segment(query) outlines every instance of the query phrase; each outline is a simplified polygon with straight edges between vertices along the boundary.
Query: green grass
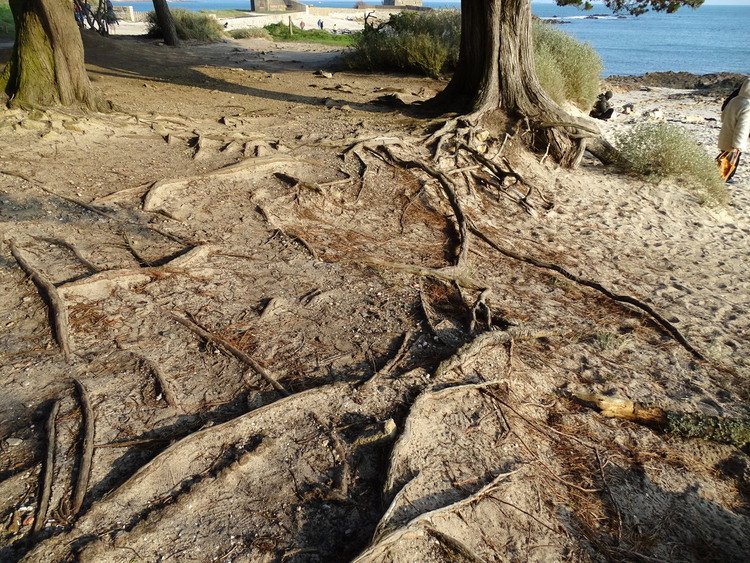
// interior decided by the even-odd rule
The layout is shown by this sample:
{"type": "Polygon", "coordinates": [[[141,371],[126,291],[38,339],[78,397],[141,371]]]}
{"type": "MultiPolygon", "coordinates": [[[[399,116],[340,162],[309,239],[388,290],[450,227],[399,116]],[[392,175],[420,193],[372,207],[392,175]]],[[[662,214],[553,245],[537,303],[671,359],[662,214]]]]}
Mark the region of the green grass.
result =
{"type": "Polygon", "coordinates": [[[623,159],[623,166],[630,171],[650,181],[657,182],[663,179],[671,179],[684,186],[695,196],[700,204],[710,206],[725,205],[728,201],[728,194],[725,184],[721,179],[714,159],[690,136],[677,126],[664,123],[642,123],[616,137],[616,143],[623,159]]]}
{"type": "Polygon", "coordinates": [[[269,33],[273,40],[283,42],[290,42],[295,41],[330,45],[346,47],[352,44],[358,34],[333,34],[327,31],[317,29],[311,30],[302,30],[293,25],[291,34],[287,23],[279,22],[280,23],[267,25],[264,29],[269,33]]]}
{"type": "Polygon", "coordinates": [[[13,40],[15,37],[15,30],[13,17],[8,2],[0,1],[0,40],[13,40]]]}

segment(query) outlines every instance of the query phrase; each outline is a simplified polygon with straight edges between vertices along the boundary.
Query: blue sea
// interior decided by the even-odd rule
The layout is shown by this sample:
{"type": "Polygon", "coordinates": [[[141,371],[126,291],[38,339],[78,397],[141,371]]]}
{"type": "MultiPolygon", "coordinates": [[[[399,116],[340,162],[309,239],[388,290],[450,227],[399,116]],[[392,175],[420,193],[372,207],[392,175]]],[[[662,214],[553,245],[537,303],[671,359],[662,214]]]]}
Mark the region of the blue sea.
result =
{"type": "MultiPolygon", "coordinates": [[[[598,52],[604,63],[603,76],[616,75],[637,75],[659,71],[683,71],[698,74],[725,72],[750,74],[750,5],[706,5],[697,9],[683,8],[673,14],[650,12],[638,17],[629,16],[617,17],[601,4],[588,11],[582,11],[572,7],[560,7],[552,3],[532,3],[532,12],[539,17],[566,22],[558,27],[580,40],[587,42],[598,52]]],[[[196,11],[206,9],[249,9],[250,0],[183,0],[169,3],[172,8],[181,8],[196,11]]],[[[310,0],[307,4],[324,7],[354,8],[355,0],[310,0]]],[[[460,9],[460,2],[424,0],[423,6],[460,9]]],[[[151,2],[143,1],[130,2],[124,1],[116,4],[132,5],[136,11],[149,11],[153,9],[151,2]]]]}

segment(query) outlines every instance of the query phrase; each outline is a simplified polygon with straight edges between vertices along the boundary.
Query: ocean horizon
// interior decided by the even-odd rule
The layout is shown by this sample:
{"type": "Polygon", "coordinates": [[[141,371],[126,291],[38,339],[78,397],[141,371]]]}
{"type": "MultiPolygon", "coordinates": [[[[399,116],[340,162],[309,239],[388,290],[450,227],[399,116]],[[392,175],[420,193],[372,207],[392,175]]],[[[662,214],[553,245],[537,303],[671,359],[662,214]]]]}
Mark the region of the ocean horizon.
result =
{"type": "MultiPolygon", "coordinates": [[[[559,28],[581,41],[588,43],[597,51],[603,62],[603,77],[614,75],[641,75],[652,72],[687,72],[695,74],[707,74],[723,72],[750,74],[750,42],[747,37],[750,26],[750,5],[704,5],[697,9],[682,8],[673,14],[650,12],[638,17],[614,14],[602,4],[595,4],[593,10],[583,11],[571,6],[560,7],[551,2],[532,2],[532,12],[538,17],[560,22],[559,28]]],[[[231,9],[248,10],[250,5],[249,0],[180,0],[167,3],[173,8],[180,8],[192,11],[231,9]]],[[[304,3],[314,6],[338,8],[354,8],[355,0],[314,0],[304,3]]],[[[461,7],[458,1],[425,0],[422,5],[434,8],[456,9],[461,7]]],[[[150,11],[154,8],[150,1],[114,1],[119,5],[132,5],[136,11],[150,11]]]]}

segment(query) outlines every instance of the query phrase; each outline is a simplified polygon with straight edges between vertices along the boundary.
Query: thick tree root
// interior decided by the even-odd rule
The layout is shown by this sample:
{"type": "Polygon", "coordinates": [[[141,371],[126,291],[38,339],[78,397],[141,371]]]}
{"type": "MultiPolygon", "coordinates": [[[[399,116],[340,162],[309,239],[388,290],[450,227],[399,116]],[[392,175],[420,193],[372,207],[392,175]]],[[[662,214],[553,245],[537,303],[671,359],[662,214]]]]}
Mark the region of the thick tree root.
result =
{"type": "Polygon", "coordinates": [[[56,418],[60,408],[60,401],[56,400],[51,407],[46,426],[46,443],[47,449],[45,461],[43,469],[43,478],[41,482],[39,500],[31,533],[35,534],[41,531],[46,521],[48,508],[51,495],[54,472],[54,468],[56,433],[56,418]]]}
{"type": "Polygon", "coordinates": [[[94,448],[94,438],[95,424],[92,407],[89,398],[87,390],[79,380],[75,378],[74,383],[79,393],[81,406],[83,435],[82,441],[80,462],[78,470],[78,474],[73,494],[72,511],[72,515],[78,514],[83,504],[91,473],[94,448]]]}

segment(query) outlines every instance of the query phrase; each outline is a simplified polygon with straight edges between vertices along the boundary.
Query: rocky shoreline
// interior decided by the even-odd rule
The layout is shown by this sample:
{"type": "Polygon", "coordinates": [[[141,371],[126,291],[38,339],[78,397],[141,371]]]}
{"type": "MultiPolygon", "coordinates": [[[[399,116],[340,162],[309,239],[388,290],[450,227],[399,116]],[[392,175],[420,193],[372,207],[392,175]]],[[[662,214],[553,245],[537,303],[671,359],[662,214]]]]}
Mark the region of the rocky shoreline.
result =
{"type": "Polygon", "coordinates": [[[638,90],[644,87],[656,87],[687,90],[699,90],[714,95],[719,95],[730,92],[739,85],[746,76],[742,74],[723,72],[701,75],[684,72],[655,72],[632,76],[623,76],[613,75],[605,78],[605,83],[615,90],[622,91],[638,90]]]}

